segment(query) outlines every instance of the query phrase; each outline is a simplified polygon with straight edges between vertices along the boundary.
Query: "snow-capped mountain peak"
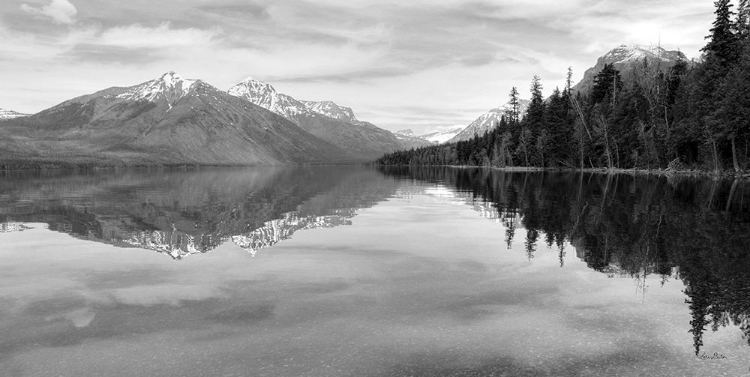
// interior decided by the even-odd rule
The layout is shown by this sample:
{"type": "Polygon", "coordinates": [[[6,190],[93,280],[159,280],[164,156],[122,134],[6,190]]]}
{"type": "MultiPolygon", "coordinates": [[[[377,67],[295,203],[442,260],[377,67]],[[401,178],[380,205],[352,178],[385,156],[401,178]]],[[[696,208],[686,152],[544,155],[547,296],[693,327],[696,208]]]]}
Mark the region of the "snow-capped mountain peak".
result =
{"type": "Polygon", "coordinates": [[[318,114],[357,125],[361,123],[355,116],[351,108],[338,105],[331,101],[308,101],[298,100],[292,97],[278,92],[269,84],[248,77],[228,90],[228,94],[245,99],[255,104],[285,117],[293,122],[298,123],[296,116],[305,113],[313,113],[318,114]]]}
{"type": "Polygon", "coordinates": [[[646,57],[651,60],[658,59],[662,61],[675,61],[679,57],[685,58],[679,51],[668,51],[659,46],[628,45],[623,44],[610,51],[601,58],[608,62],[621,62],[641,60],[646,57]]]}
{"type": "MultiPolygon", "coordinates": [[[[470,139],[476,135],[482,135],[486,132],[492,130],[505,115],[512,109],[512,105],[510,103],[506,103],[498,107],[490,110],[480,116],[451,139],[447,142],[455,142],[470,139]]],[[[524,99],[519,99],[519,115],[522,117],[526,112],[531,101],[524,99]]]]}
{"type": "Polygon", "coordinates": [[[192,86],[200,80],[190,79],[186,79],[173,71],[169,71],[160,77],[130,88],[125,92],[119,95],[118,98],[133,100],[140,100],[155,101],[159,99],[165,99],[170,108],[178,100],[188,94],[192,86]]]}
{"type": "Polygon", "coordinates": [[[339,105],[331,101],[321,101],[317,102],[313,101],[300,101],[311,111],[336,119],[348,122],[354,124],[358,124],[359,120],[355,116],[351,108],[339,105]]]}
{"type": "Polygon", "coordinates": [[[28,114],[24,114],[11,110],[0,108],[0,120],[3,120],[16,118],[21,117],[28,116],[28,114]]]}
{"type": "Polygon", "coordinates": [[[442,144],[447,142],[461,132],[467,126],[459,125],[447,127],[439,127],[435,129],[429,131],[417,137],[438,144],[442,144]]]}
{"type": "Polygon", "coordinates": [[[253,79],[252,77],[248,77],[228,90],[229,94],[249,101],[259,106],[285,117],[295,123],[298,123],[294,116],[307,111],[306,106],[301,102],[285,94],[278,93],[273,86],[267,83],[253,79]]]}
{"type": "Polygon", "coordinates": [[[573,87],[574,92],[587,91],[593,86],[594,78],[607,64],[611,64],[620,71],[624,78],[633,70],[628,67],[634,67],[644,61],[648,62],[650,67],[666,70],[673,66],[680,60],[687,60],[686,56],[678,50],[667,50],[659,46],[629,45],[623,44],[611,50],[599,58],[594,66],[586,70],[581,81],[573,87]]]}
{"type": "Polygon", "coordinates": [[[247,77],[236,85],[229,89],[229,93],[235,95],[232,92],[239,94],[248,94],[256,97],[268,94],[278,95],[278,93],[273,86],[269,84],[255,79],[251,77],[247,77]]]}

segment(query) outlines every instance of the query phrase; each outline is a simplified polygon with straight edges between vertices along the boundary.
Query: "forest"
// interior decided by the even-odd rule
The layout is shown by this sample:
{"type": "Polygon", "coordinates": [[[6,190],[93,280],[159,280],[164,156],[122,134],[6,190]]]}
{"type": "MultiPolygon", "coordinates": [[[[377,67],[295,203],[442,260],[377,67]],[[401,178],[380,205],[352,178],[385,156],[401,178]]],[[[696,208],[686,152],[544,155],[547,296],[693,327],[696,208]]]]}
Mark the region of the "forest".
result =
{"type": "Polygon", "coordinates": [[[519,114],[518,89],[513,86],[509,95],[510,109],[492,130],[469,140],[390,153],[377,160],[378,165],[455,165],[498,167],[593,169],[697,170],[713,172],[742,174],[748,169],[750,146],[750,9],[750,0],[740,0],[736,13],[730,0],[721,0],[714,3],[716,17],[699,59],[690,61],[681,60],[667,69],[658,61],[643,60],[626,68],[628,72],[620,72],[612,65],[607,65],[596,75],[592,89],[580,92],[571,86],[572,70],[568,70],[566,86],[563,90],[555,89],[549,98],[543,98],[541,78],[534,76],[530,86],[531,102],[525,114],[519,114]]]}

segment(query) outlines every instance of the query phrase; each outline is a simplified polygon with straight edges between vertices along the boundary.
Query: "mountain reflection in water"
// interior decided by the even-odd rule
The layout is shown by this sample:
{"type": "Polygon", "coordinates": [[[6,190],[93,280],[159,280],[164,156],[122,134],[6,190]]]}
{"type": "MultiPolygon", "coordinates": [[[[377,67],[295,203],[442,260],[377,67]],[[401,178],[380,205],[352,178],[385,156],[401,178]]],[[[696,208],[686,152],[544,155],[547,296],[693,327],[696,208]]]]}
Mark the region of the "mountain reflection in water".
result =
{"type": "Polygon", "coordinates": [[[196,253],[206,253],[226,242],[232,242],[253,254],[291,236],[300,230],[348,225],[358,209],[369,207],[395,193],[397,186],[394,181],[385,180],[375,171],[337,167],[323,168],[300,168],[290,169],[227,169],[191,171],[138,172],[73,175],[62,173],[56,177],[40,177],[38,173],[28,173],[0,182],[0,220],[6,220],[0,229],[15,230],[27,223],[38,222],[47,223],[50,230],[67,233],[78,238],[124,247],[137,247],[156,251],[180,259],[196,253]]]}
{"type": "Polygon", "coordinates": [[[39,173],[17,174],[0,182],[0,232],[24,230],[24,223],[47,223],[50,229],[84,239],[124,247],[138,247],[167,254],[176,259],[210,251],[228,241],[252,253],[275,244],[301,230],[349,225],[359,209],[371,207],[384,200],[425,194],[470,205],[484,217],[501,223],[507,248],[514,244],[517,229],[525,229],[523,243],[526,258],[533,261],[540,241],[556,251],[563,268],[567,243],[589,268],[612,277],[632,277],[642,293],[646,295],[648,278],[663,284],[670,279],[681,279],[692,319],[685,327],[693,336],[695,354],[700,354],[705,330],[737,325],[750,345],[750,186],[749,182],[672,177],[558,173],[511,173],[478,169],[428,168],[385,168],[301,167],[297,168],[238,169],[80,174],[55,173],[46,177],[39,173]]]}

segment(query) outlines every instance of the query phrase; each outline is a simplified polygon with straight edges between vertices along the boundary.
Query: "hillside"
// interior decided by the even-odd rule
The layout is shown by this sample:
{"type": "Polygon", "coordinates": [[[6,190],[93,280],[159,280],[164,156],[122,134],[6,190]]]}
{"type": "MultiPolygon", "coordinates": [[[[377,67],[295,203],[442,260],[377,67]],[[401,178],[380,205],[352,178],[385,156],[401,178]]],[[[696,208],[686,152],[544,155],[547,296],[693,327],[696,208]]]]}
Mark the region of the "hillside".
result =
{"type": "Polygon", "coordinates": [[[357,120],[351,108],[341,106],[329,101],[318,102],[298,100],[288,95],[278,92],[269,84],[248,78],[228,89],[228,93],[251,102],[284,117],[301,128],[324,140],[334,144],[361,161],[368,161],[394,151],[429,145],[431,143],[414,138],[408,139],[401,139],[389,131],[380,128],[368,122],[357,120]]]}
{"type": "MultiPolygon", "coordinates": [[[[450,143],[467,140],[468,140],[476,135],[481,136],[486,132],[491,130],[496,127],[500,120],[511,108],[510,104],[507,103],[499,107],[489,110],[487,113],[483,114],[463,129],[453,137],[446,142],[450,143]]],[[[530,100],[520,99],[519,102],[519,113],[522,116],[526,113],[530,100]]]]}
{"type": "Polygon", "coordinates": [[[674,66],[679,59],[687,61],[686,56],[681,52],[677,50],[669,51],[657,46],[628,45],[624,44],[611,50],[599,58],[594,66],[585,71],[582,79],[573,88],[574,92],[580,91],[587,92],[592,88],[596,74],[600,72],[606,64],[613,64],[624,79],[629,77],[634,68],[641,66],[645,59],[650,64],[658,64],[661,70],[665,71],[674,66]]]}
{"type": "Polygon", "coordinates": [[[274,165],[283,164],[328,163],[350,160],[349,156],[339,148],[310,134],[284,118],[253,104],[226,93],[200,80],[185,79],[172,71],[158,78],[132,87],[115,87],[72,99],[34,115],[0,122],[0,148],[6,165],[21,162],[106,165],[159,164],[274,165]]]}

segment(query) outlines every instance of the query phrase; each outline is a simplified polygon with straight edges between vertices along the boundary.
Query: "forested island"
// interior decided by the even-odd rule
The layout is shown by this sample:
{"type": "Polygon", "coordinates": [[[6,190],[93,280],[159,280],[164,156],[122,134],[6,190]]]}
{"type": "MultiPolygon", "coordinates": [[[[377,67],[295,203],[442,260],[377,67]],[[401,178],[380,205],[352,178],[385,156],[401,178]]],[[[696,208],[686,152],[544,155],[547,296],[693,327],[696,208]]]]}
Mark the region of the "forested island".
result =
{"type": "Polygon", "coordinates": [[[526,112],[521,114],[518,106],[519,92],[514,86],[509,93],[510,108],[493,129],[469,140],[390,153],[375,161],[380,165],[461,165],[506,168],[534,168],[687,170],[742,174],[748,170],[750,141],[750,6],[747,0],[740,1],[737,11],[733,11],[729,0],[715,1],[716,17],[699,60],[689,61],[682,59],[670,67],[664,67],[658,59],[638,61],[623,72],[608,64],[597,74],[591,88],[574,88],[571,84],[572,70],[568,70],[567,83],[563,90],[555,89],[550,97],[543,99],[541,78],[534,76],[531,83],[531,102],[526,112]]]}

